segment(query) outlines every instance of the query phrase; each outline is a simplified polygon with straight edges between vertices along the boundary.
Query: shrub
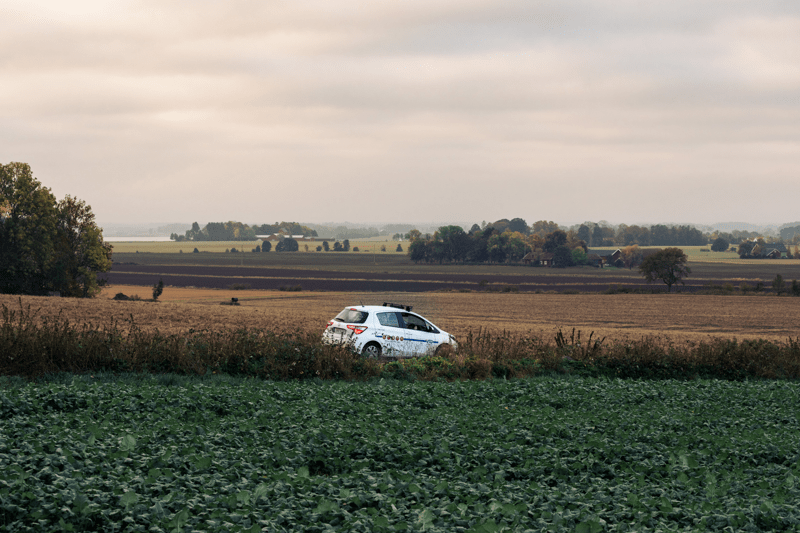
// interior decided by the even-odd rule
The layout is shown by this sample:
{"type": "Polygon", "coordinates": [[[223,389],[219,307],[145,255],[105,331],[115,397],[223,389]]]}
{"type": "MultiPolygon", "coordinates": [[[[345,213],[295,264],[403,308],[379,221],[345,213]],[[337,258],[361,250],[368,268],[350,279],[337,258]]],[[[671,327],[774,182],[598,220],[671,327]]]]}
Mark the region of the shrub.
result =
{"type": "Polygon", "coordinates": [[[195,247],[193,251],[193,253],[199,253],[199,251],[197,247],[195,247]]]}
{"type": "Polygon", "coordinates": [[[299,251],[299,245],[297,241],[291,238],[285,238],[280,240],[276,246],[275,249],[276,252],[295,252],[299,251]]]}
{"type": "Polygon", "coordinates": [[[776,294],[780,296],[786,290],[786,286],[785,282],[783,278],[780,274],[777,274],[774,279],[772,283],[772,287],[776,294]]]}
{"type": "Polygon", "coordinates": [[[302,291],[302,287],[298,284],[299,285],[289,286],[283,286],[279,287],[280,292],[281,291],[288,292],[298,292],[302,291]]]}
{"type": "Polygon", "coordinates": [[[156,301],[163,292],[163,289],[164,285],[162,280],[160,279],[158,283],[153,285],[153,300],[156,301]]]}
{"type": "Polygon", "coordinates": [[[228,286],[228,289],[233,290],[248,290],[252,287],[251,286],[250,284],[240,283],[235,283],[228,286]]]}

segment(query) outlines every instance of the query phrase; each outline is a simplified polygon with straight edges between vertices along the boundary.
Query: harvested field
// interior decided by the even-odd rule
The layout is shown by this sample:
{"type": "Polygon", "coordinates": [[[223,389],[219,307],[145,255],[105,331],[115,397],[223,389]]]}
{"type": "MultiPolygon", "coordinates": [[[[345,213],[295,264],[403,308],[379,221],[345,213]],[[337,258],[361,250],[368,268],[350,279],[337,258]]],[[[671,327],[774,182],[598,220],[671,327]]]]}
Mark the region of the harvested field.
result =
{"type": "MultiPolygon", "coordinates": [[[[352,293],[332,292],[318,293],[245,290],[239,291],[166,287],[160,302],[110,300],[118,292],[150,297],[149,287],[116,286],[106,288],[99,298],[90,300],[21,296],[22,306],[29,307],[41,318],[61,315],[75,322],[103,326],[115,321],[122,329],[132,323],[143,329],[158,329],[163,332],[180,333],[191,329],[246,328],[282,330],[322,331],[326,323],[347,304],[395,301],[408,304],[442,328],[458,336],[481,330],[492,333],[533,334],[552,338],[559,327],[568,334],[574,327],[586,336],[591,332],[614,341],[652,336],[662,337],[668,342],[699,341],[714,337],[724,338],[784,340],[800,336],[797,318],[800,314],[800,298],[766,296],[720,296],[683,294],[643,295],[625,294],[617,295],[585,294],[573,295],[514,293],[352,293]],[[238,297],[240,306],[219,305],[230,301],[231,297],[238,297]]],[[[19,309],[20,296],[0,295],[0,303],[11,309],[19,309]]]]}
{"type": "MultiPolygon", "coordinates": [[[[301,286],[303,290],[378,292],[483,291],[511,289],[526,292],[602,292],[612,287],[666,290],[662,283],[648,285],[637,270],[582,268],[556,269],[506,265],[415,265],[402,255],[369,257],[365,254],[323,254],[285,253],[245,254],[134,254],[116,255],[112,271],[107,276],[111,284],[151,285],[162,278],[167,285],[187,287],[226,288],[234,284],[250,285],[253,289],[276,290],[283,286],[301,286]]],[[[709,286],[729,284],[738,289],[742,283],[754,286],[761,282],[769,292],[774,277],[780,273],[785,280],[800,279],[800,260],[765,260],[736,263],[710,262],[691,263],[692,272],[683,285],[676,286],[675,290],[690,292],[703,290],[709,286]]]]}

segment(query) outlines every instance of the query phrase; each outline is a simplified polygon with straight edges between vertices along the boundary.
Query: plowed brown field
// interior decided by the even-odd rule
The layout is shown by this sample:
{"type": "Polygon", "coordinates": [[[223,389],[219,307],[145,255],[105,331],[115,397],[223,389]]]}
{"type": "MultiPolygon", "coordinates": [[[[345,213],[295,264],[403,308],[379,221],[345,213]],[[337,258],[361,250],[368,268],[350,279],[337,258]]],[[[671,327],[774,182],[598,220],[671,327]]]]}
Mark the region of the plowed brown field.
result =
{"type": "Polygon", "coordinates": [[[158,302],[110,300],[117,292],[149,298],[150,287],[118,285],[107,289],[95,300],[0,295],[0,303],[12,310],[20,310],[20,303],[40,318],[62,316],[77,324],[108,325],[113,321],[123,329],[133,323],[144,329],[158,329],[163,332],[180,333],[190,329],[247,328],[319,330],[346,305],[379,303],[389,301],[407,304],[445,330],[458,336],[479,330],[520,334],[531,333],[551,338],[559,327],[569,333],[574,327],[586,336],[591,332],[612,340],[637,339],[643,336],[659,336],[668,341],[698,341],[713,337],[783,340],[800,336],[800,298],[768,296],[719,296],[690,294],[618,295],[588,294],[573,295],[517,293],[375,293],[240,291],[167,287],[158,302]],[[238,297],[240,306],[219,305],[230,301],[231,297],[238,297]]]}

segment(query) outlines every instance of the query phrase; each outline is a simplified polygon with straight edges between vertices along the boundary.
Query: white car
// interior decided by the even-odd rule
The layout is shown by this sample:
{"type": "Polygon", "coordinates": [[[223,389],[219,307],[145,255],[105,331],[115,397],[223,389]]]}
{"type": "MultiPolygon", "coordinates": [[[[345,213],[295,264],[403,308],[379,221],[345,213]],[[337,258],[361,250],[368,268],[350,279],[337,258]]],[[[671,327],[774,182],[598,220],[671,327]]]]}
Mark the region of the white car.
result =
{"type": "Polygon", "coordinates": [[[441,330],[418,314],[411,312],[411,307],[385,302],[382,306],[359,306],[347,307],[329,322],[322,336],[323,343],[334,344],[340,343],[349,345],[357,352],[370,357],[377,357],[383,355],[391,357],[412,357],[439,353],[443,346],[450,346],[453,350],[457,349],[457,342],[453,336],[441,330]]]}

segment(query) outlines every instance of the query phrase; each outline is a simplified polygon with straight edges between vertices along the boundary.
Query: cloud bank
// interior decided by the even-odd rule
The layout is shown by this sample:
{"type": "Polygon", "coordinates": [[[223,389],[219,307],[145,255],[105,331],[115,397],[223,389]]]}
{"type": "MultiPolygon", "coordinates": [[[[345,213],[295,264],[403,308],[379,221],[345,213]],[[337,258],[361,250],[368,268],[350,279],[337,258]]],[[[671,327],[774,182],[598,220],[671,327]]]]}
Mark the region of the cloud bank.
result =
{"type": "Polygon", "coordinates": [[[746,220],[769,223],[796,219],[800,162],[800,6],[793,2],[681,1],[653,5],[636,0],[555,2],[419,1],[143,1],[63,3],[7,0],[0,9],[0,162],[26,161],[59,198],[68,193],[88,201],[101,222],[240,220],[249,223],[295,220],[309,222],[477,221],[519,216],[528,220],[640,222],[746,220]]]}

